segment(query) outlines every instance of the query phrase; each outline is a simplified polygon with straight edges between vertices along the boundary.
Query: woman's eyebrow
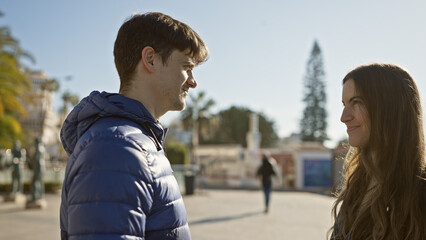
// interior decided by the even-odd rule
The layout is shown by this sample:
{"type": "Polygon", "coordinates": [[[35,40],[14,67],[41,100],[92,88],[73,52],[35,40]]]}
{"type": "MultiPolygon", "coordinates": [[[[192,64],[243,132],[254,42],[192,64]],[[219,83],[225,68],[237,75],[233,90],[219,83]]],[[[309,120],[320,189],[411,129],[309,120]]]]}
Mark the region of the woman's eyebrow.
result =
{"type": "MultiPolygon", "coordinates": [[[[353,100],[360,99],[360,96],[354,96],[350,98],[348,102],[349,103],[351,103],[353,100]]],[[[345,105],[344,101],[342,100],[343,105],[345,105]]]]}

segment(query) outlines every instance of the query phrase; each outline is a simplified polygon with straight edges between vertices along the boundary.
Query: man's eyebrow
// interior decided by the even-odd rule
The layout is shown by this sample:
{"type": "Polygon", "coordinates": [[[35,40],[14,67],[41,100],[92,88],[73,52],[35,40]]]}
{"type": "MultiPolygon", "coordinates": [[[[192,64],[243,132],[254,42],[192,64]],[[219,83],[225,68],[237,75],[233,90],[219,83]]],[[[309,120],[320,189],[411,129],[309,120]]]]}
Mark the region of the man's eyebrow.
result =
{"type": "Polygon", "coordinates": [[[194,61],[190,60],[184,60],[182,63],[187,66],[190,66],[195,67],[195,65],[194,61]]]}

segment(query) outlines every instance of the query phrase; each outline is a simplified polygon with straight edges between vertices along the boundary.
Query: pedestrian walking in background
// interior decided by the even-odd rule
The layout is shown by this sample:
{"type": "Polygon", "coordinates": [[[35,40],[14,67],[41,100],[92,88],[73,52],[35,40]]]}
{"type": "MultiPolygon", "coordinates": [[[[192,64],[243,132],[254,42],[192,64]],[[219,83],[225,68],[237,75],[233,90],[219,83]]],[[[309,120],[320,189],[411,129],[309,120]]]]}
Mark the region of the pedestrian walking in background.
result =
{"type": "Polygon", "coordinates": [[[417,240],[426,240],[426,171],[424,153],[425,149],[421,103],[419,93],[415,82],[408,72],[398,66],[389,64],[371,64],[357,67],[346,75],[343,80],[343,90],[342,99],[344,107],[340,120],[346,125],[349,139],[350,148],[346,158],[346,182],[340,192],[333,208],[335,223],[331,229],[332,233],[331,240],[339,239],[364,240],[375,239],[400,240],[404,239],[417,240]]]}
{"type": "Polygon", "coordinates": [[[267,213],[269,212],[270,194],[271,194],[272,186],[272,176],[276,175],[275,171],[269,158],[270,158],[269,154],[263,152],[262,157],[262,161],[261,165],[258,169],[257,172],[257,176],[261,178],[262,185],[262,189],[264,194],[264,198],[265,208],[264,212],[267,213]]]}
{"type": "Polygon", "coordinates": [[[166,131],[158,121],[168,111],[179,111],[184,109],[189,89],[197,87],[193,74],[193,68],[207,59],[208,49],[197,33],[187,25],[162,13],[135,14],[121,26],[116,39],[114,49],[115,64],[120,78],[120,93],[93,92],[76,106],[67,117],[61,130],[61,138],[64,148],[70,156],[63,185],[60,218],[61,235],[62,239],[76,240],[80,239],[105,240],[122,239],[169,240],[191,240],[186,211],[179,187],[163,148],[166,131]]]}

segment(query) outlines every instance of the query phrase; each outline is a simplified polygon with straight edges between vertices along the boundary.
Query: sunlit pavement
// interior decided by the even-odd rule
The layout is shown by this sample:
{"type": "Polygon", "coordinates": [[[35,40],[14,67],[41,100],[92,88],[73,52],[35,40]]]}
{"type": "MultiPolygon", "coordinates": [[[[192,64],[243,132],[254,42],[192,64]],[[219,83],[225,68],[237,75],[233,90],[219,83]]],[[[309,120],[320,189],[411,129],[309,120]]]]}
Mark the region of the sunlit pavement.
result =
{"type": "MultiPolygon", "coordinates": [[[[193,240],[210,240],[245,239],[249,240],[270,239],[290,239],[295,240],[326,239],[326,233],[332,222],[330,213],[334,199],[330,197],[316,194],[299,192],[272,192],[270,210],[268,214],[263,213],[263,196],[261,191],[229,190],[198,190],[195,195],[183,196],[187,208],[190,227],[193,240]]],[[[0,239],[39,240],[55,240],[60,238],[59,231],[59,214],[60,194],[47,194],[46,198],[48,205],[46,209],[41,210],[37,209],[25,210],[24,205],[5,202],[0,202],[0,239]]]]}
{"type": "Polygon", "coordinates": [[[306,240],[321,239],[326,239],[326,233],[331,224],[331,216],[330,212],[334,199],[330,197],[310,193],[292,192],[272,192],[270,210],[268,214],[263,214],[263,196],[261,191],[250,191],[208,190],[185,198],[193,240],[209,240],[218,239],[222,240],[233,239],[258,239],[289,239],[293,240],[300,239],[306,240]]]}

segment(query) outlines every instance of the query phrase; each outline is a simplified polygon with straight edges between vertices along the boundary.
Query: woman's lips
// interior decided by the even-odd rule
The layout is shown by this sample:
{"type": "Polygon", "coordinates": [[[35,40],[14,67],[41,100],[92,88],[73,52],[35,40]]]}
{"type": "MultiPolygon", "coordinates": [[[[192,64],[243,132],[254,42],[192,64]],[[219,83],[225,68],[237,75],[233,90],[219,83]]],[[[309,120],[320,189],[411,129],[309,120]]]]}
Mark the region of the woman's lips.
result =
{"type": "Polygon", "coordinates": [[[353,132],[355,130],[359,128],[359,126],[348,126],[347,129],[347,133],[353,132]]]}

